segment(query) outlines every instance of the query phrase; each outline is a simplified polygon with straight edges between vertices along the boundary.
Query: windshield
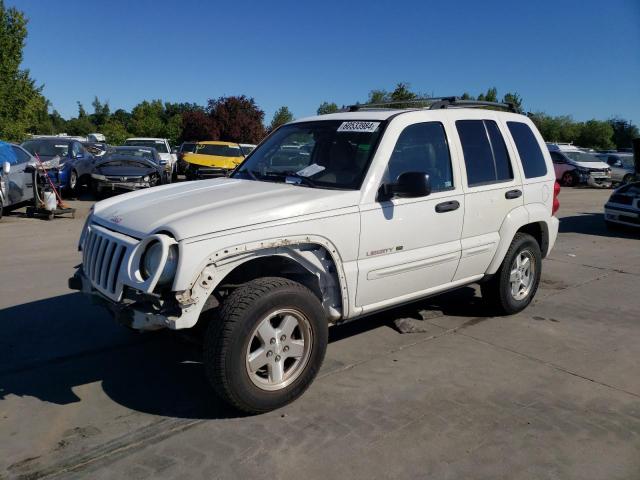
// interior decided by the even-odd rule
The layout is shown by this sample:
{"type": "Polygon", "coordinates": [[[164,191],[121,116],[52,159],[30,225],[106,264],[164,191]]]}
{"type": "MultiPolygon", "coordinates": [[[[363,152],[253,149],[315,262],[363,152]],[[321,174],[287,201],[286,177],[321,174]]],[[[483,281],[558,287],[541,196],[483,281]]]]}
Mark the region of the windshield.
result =
{"type": "Polygon", "coordinates": [[[157,163],[153,150],[149,149],[141,148],[136,149],[128,148],[117,147],[108,153],[110,158],[114,156],[119,157],[132,157],[132,159],[139,158],[144,158],[157,163]]]}
{"type": "Polygon", "coordinates": [[[32,141],[27,141],[22,144],[23,148],[33,155],[52,157],[57,155],[61,157],[66,157],[69,150],[69,144],[63,141],[49,140],[30,140],[32,141]]]}
{"type": "Polygon", "coordinates": [[[221,156],[228,157],[242,157],[242,153],[239,147],[235,146],[215,144],[197,144],[195,151],[196,154],[209,155],[221,156]]]}
{"type": "Polygon", "coordinates": [[[195,151],[196,145],[195,143],[183,143],[180,149],[181,154],[182,153],[186,153],[187,152],[192,153],[195,151]]]}
{"type": "Polygon", "coordinates": [[[383,126],[382,122],[376,121],[320,121],[290,124],[280,128],[255,150],[232,176],[236,178],[246,178],[265,181],[278,181],[309,186],[346,189],[359,189],[367,170],[383,126]]]}
{"type": "Polygon", "coordinates": [[[244,156],[246,156],[252,151],[255,149],[255,145],[240,145],[240,147],[244,156]]]}
{"type": "Polygon", "coordinates": [[[569,158],[574,161],[579,162],[601,162],[603,161],[594,155],[585,152],[573,151],[565,151],[564,154],[569,158]]]}
{"type": "Polygon", "coordinates": [[[143,147],[154,148],[160,153],[168,153],[168,150],[166,144],[163,140],[127,140],[124,145],[131,146],[138,146],[143,147]]]}

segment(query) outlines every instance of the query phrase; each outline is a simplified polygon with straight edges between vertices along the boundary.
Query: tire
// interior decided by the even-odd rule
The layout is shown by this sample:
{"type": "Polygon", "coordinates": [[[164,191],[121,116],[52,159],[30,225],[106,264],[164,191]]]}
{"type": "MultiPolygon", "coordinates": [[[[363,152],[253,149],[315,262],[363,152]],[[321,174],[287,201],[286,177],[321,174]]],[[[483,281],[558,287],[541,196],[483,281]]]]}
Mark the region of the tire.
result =
{"type": "Polygon", "coordinates": [[[217,394],[226,402],[241,411],[253,414],[266,412],[284,406],[299,397],[309,386],[318,372],[325,355],[328,338],[328,328],[326,315],[317,297],[303,285],[281,277],[263,277],[249,282],[233,291],[222,305],[219,316],[210,322],[204,340],[204,362],[207,376],[217,394]],[[248,361],[252,357],[256,358],[253,367],[248,361]],[[291,329],[292,319],[297,322],[295,328],[291,329]],[[285,333],[290,333],[288,340],[285,333]]]}
{"type": "Polygon", "coordinates": [[[562,176],[562,182],[563,186],[570,187],[574,186],[578,183],[576,177],[574,173],[570,171],[566,171],[562,176]]]}
{"type": "Polygon", "coordinates": [[[67,188],[66,189],[67,195],[71,197],[76,196],[79,189],[79,178],[76,170],[71,170],[67,188]]]}
{"type": "Polygon", "coordinates": [[[531,235],[523,233],[517,233],[514,238],[499,269],[491,280],[480,285],[483,299],[501,315],[511,315],[519,312],[526,308],[533,299],[540,283],[542,258],[540,247],[537,242],[531,235]],[[511,280],[512,272],[518,269],[517,265],[518,257],[523,258],[528,258],[529,264],[533,269],[529,268],[529,277],[520,272],[522,280],[527,282],[527,288],[521,289],[524,283],[518,285],[517,296],[512,291],[512,284],[511,280]],[[530,278],[530,283],[525,279],[530,278]]]}
{"type": "Polygon", "coordinates": [[[625,185],[632,182],[634,177],[632,174],[628,174],[624,176],[621,183],[623,184],[621,185],[625,185]]]}

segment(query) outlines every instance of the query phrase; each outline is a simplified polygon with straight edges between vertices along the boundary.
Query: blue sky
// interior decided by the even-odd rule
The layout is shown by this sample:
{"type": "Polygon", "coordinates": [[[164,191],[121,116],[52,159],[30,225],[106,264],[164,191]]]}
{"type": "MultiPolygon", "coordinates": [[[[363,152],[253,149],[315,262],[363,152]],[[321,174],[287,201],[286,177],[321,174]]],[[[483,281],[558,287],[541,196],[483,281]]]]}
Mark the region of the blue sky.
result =
{"type": "Polygon", "coordinates": [[[640,124],[640,0],[573,1],[403,1],[247,1],[83,0],[5,0],[5,6],[16,6],[28,15],[30,23],[23,64],[37,81],[45,84],[45,94],[64,117],[77,114],[77,99],[89,109],[94,95],[109,101],[112,109],[130,108],[143,99],[205,103],[208,98],[240,94],[252,95],[265,112],[267,123],[279,105],[288,105],[296,117],[312,115],[323,100],[344,104],[365,100],[370,89],[391,89],[400,81],[410,83],[413,90],[436,95],[476,94],[494,85],[500,94],[515,90],[523,96],[527,110],[570,115],[579,120],[619,115],[640,124]]]}

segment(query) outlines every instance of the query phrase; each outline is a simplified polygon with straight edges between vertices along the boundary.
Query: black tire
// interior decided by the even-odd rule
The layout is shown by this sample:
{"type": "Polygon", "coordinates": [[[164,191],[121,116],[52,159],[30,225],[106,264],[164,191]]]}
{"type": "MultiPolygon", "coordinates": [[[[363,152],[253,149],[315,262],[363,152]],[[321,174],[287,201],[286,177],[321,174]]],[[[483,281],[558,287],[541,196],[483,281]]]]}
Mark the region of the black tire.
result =
{"type": "Polygon", "coordinates": [[[65,189],[66,197],[76,197],[80,186],[79,184],[80,178],[79,178],[76,170],[72,170],[70,173],[69,183],[65,189]],[[71,181],[75,179],[75,182],[71,181]]]}
{"type": "Polygon", "coordinates": [[[517,313],[525,309],[534,298],[540,282],[542,258],[540,247],[536,240],[531,235],[524,233],[517,233],[512,242],[499,269],[491,279],[481,285],[481,291],[483,299],[500,315],[509,315],[517,313]],[[517,299],[512,295],[510,282],[511,268],[517,256],[524,251],[529,252],[533,259],[534,268],[533,275],[533,282],[527,295],[521,299],[517,299]]]}
{"type": "Polygon", "coordinates": [[[635,177],[631,174],[628,174],[624,176],[621,183],[624,185],[625,185],[632,182],[634,178],[635,177]]]}
{"type": "Polygon", "coordinates": [[[578,180],[575,174],[571,171],[566,171],[562,176],[562,185],[567,187],[571,187],[577,185],[578,181],[578,180]]]}
{"type": "Polygon", "coordinates": [[[95,200],[102,200],[104,197],[104,193],[100,187],[98,183],[98,181],[92,181],[91,184],[91,190],[95,200]]]}
{"type": "Polygon", "coordinates": [[[208,378],[216,392],[223,400],[237,409],[252,414],[266,412],[284,406],[302,395],[314,379],[320,368],[323,361],[328,340],[328,328],[326,315],[318,298],[305,286],[287,279],[278,277],[263,277],[249,282],[233,291],[222,305],[219,316],[211,321],[207,330],[204,341],[204,363],[208,378]],[[251,379],[246,367],[247,353],[254,330],[269,314],[283,308],[294,308],[306,315],[311,331],[311,341],[308,359],[298,375],[291,383],[278,390],[267,390],[257,387],[251,379]]]}

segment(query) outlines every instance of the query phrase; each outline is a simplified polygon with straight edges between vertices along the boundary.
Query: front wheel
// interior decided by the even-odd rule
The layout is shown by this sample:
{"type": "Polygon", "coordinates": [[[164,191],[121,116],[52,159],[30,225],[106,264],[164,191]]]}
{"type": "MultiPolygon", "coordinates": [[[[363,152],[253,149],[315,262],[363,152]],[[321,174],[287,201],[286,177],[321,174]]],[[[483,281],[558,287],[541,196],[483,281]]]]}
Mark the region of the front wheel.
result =
{"type": "Polygon", "coordinates": [[[562,179],[562,184],[567,187],[571,187],[576,185],[578,183],[577,180],[576,176],[573,172],[569,171],[568,171],[563,174],[562,179]]]}
{"type": "Polygon", "coordinates": [[[206,334],[204,344],[204,361],[207,375],[213,387],[220,397],[239,410],[250,413],[262,413],[285,405],[302,395],[314,379],[324,359],[328,338],[328,329],[326,316],[319,300],[310,290],[298,283],[280,277],[265,277],[247,283],[233,291],[223,304],[219,317],[211,321],[206,334]]]}
{"type": "Polygon", "coordinates": [[[539,285],[541,275],[542,257],[540,248],[537,242],[531,235],[517,232],[507,252],[500,268],[492,279],[481,285],[482,297],[501,314],[508,315],[518,313],[528,306],[534,297],[539,285]]]}
{"type": "Polygon", "coordinates": [[[70,173],[69,179],[67,187],[67,192],[68,196],[73,196],[77,195],[78,187],[78,175],[76,171],[77,170],[72,170],[70,173]]]}
{"type": "Polygon", "coordinates": [[[624,176],[621,183],[624,185],[625,185],[632,182],[634,177],[632,174],[628,174],[624,176]]]}

